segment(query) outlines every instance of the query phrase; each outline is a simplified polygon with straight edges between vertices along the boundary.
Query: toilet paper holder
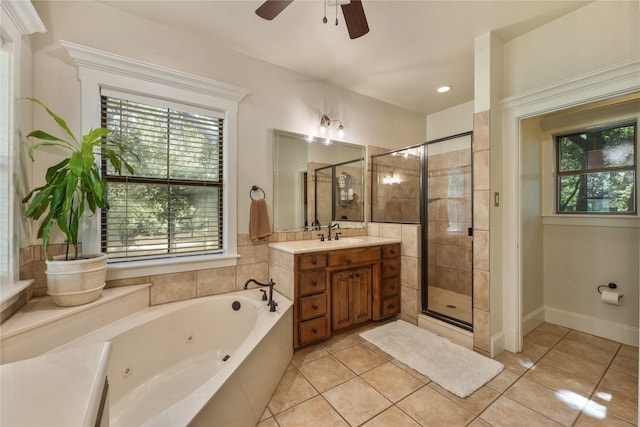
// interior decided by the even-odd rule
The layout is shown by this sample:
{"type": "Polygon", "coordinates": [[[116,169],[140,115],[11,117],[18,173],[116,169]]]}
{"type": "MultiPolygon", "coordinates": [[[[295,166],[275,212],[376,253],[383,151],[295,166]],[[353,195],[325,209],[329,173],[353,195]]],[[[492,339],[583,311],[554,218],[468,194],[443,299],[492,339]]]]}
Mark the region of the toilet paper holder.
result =
{"type": "MultiPolygon", "coordinates": [[[[602,292],[601,288],[603,287],[607,287],[610,289],[615,289],[617,288],[617,284],[615,283],[610,283],[606,285],[601,285],[597,286],[597,290],[599,294],[602,294],[602,292]]],[[[621,293],[618,297],[618,300],[620,300],[623,296],[621,293]]]]}

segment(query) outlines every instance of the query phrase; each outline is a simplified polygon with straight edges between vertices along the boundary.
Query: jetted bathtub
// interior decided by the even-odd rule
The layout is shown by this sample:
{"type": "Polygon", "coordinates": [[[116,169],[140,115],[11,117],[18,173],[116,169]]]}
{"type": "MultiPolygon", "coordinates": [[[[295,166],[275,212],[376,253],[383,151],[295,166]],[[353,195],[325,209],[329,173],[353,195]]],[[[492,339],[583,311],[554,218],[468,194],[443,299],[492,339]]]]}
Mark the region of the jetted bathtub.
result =
{"type": "Polygon", "coordinates": [[[111,342],[111,353],[108,366],[110,426],[246,426],[255,427],[292,357],[292,302],[274,291],[274,298],[278,304],[276,312],[270,312],[258,289],[248,290],[150,307],[119,320],[54,350],[58,351],[106,341],[111,342]]]}

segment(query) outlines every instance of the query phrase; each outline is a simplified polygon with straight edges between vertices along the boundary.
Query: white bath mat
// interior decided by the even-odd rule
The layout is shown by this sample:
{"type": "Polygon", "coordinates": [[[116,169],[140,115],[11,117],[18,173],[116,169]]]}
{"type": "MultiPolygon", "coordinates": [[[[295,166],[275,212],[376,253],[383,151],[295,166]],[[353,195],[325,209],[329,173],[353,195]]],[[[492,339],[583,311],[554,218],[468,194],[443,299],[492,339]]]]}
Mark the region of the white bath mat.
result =
{"type": "Polygon", "coordinates": [[[462,398],[471,394],[502,371],[504,367],[501,363],[481,355],[404,321],[398,320],[364,332],[360,336],[378,347],[390,355],[424,375],[442,387],[462,398]]]}

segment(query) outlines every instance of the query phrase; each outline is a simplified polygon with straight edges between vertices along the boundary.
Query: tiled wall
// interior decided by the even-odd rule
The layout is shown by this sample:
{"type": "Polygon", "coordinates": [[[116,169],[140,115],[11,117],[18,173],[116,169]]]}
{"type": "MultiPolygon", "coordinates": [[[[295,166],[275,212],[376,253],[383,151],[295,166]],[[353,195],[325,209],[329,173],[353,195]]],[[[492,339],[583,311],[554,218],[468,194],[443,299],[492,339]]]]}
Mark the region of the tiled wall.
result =
{"type": "Polygon", "coordinates": [[[420,223],[420,159],[414,156],[408,157],[388,155],[376,158],[373,166],[374,172],[372,179],[376,181],[373,184],[372,221],[383,221],[409,223],[420,223]],[[394,183],[384,183],[395,179],[400,182],[394,183]]]}
{"type": "Polygon", "coordinates": [[[428,159],[428,196],[431,201],[428,206],[428,270],[428,285],[441,288],[468,296],[472,295],[472,239],[468,237],[468,229],[471,225],[471,158],[469,149],[430,155],[428,159]]]}
{"type": "MultiPolygon", "coordinates": [[[[147,283],[151,283],[150,294],[150,304],[154,305],[240,290],[247,279],[252,278],[265,283],[269,280],[268,243],[277,241],[308,240],[316,238],[314,231],[273,233],[268,239],[252,242],[247,234],[237,235],[238,252],[240,256],[237,266],[189,271],[188,272],[154,275],[107,281],[106,287],[126,286],[147,283]]],[[[41,246],[29,246],[20,250],[20,280],[33,279],[33,284],[19,296],[18,301],[1,312],[0,323],[8,318],[33,297],[46,295],[46,268],[44,252],[41,246]]],[[[341,229],[343,237],[352,237],[366,235],[366,228],[350,229],[341,229]]],[[[48,246],[48,255],[63,254],[65,244],[58,244],[48,246]]]]}
{"type": "Polygon", "coordinates": [[[474,350],[488,356],[490,351],[490,328],[489,281],[490,275],[489,260],[490,244],[489,237],[490,183],[490,157],[489,110],[474,114],[473,161],[473,220],[474,226],[473,249],[473,314],[474,336],[474,350]]]}
{"type": "Polygon", "coordinates": [[[421,270],[420,266],[421,252],[421,237],[420,226],[416,224],[399,224],[377,223],[369,223],[367,230],[368,235],[380,237],[394,238],[402,240],[401,247],[401,318],[406,321],[413,324],[417,324],[417,317],[421,310],[421,270]]]}

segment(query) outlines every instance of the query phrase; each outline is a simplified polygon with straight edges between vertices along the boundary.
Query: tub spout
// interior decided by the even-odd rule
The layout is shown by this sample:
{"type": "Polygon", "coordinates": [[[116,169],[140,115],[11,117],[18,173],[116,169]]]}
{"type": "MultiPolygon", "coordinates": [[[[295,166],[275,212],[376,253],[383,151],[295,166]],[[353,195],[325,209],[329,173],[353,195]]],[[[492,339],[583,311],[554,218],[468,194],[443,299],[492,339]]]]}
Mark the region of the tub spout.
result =
{"type": "Polygon", "coordinates": [[[269,287],[269,296],[267,304],[270,308],[270,312],[276,312],[277,303],[273,299],[273,287],[276,283],[271,278],[268,283],[261,283],[256,280],[252,278],[246,281],[244,285],[243,289],[247,290],[250,283],[255,283],[256,285],[265,287],[269,287]]]}

